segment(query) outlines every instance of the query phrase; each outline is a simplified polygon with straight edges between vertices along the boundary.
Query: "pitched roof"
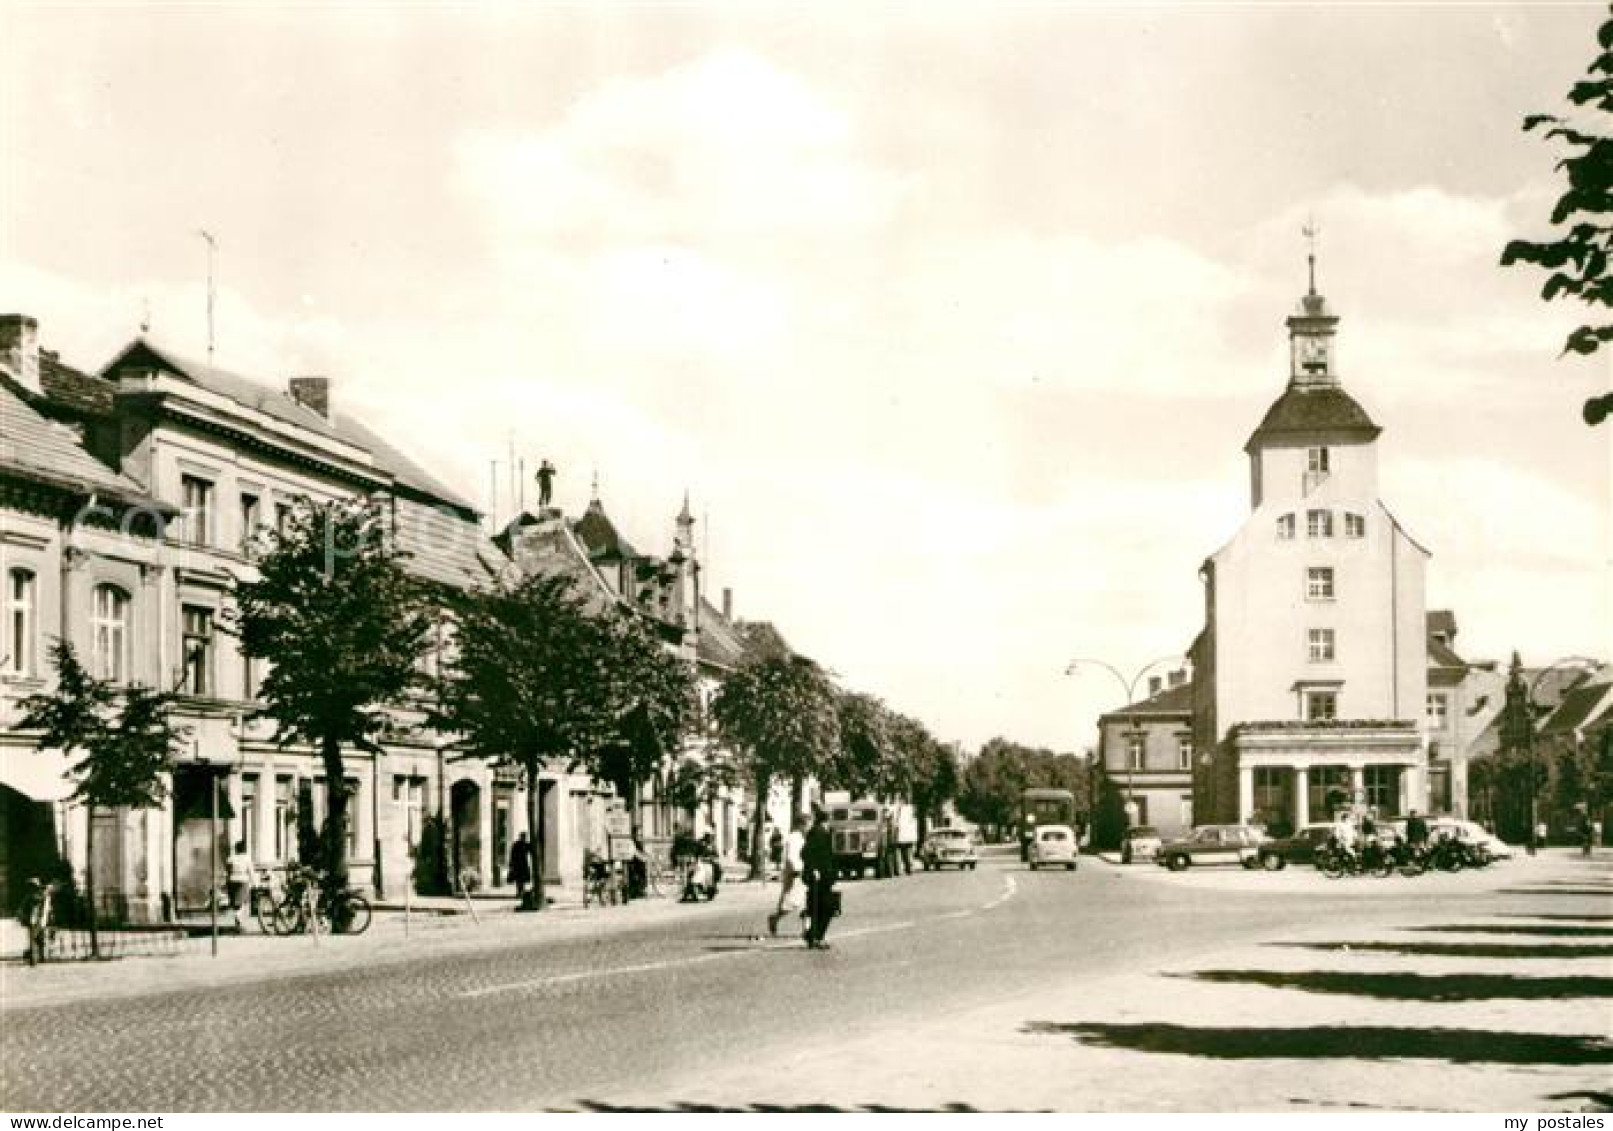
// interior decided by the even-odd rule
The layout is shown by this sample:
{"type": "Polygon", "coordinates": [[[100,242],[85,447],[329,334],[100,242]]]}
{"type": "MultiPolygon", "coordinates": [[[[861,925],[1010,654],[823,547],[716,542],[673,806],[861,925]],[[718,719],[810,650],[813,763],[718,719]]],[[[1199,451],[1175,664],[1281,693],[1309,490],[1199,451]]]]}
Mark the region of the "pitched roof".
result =
{"type": "Polygon", "coordinates": [[[450,503],[473,514],[477,513],[475,507],[362,422],[346,414],[335,415],[333,423],[341,437],[370,451],[377,465],[393,476],[397,482],[427,496],[450,503]]]}
{"type": "Polygon", "coordinates": [[[1115,718],[1168,714],[1189,714],[1192,708],[1192,682],[1188,681],[1172,687],[1164,688],[1154,695],[1103,715],[1099,721],[1115,718]]]}
{"type": "Polygon", "coordinates": [[[1373,440],[1381,431],[1362,407],[1343,388],[1336,386],[1303,387],[1291,384],[1271,406],[1245,445],[1246,453],[1267,444],[1298,443],[1307,438],[1321,436],[1337,439],[1373,440]]]}
{"type": "Polygon", "coordinates": [[[184,358],[143,338],[138,338],[117,355],[102,371],[103,375],[131,366],[150,368],[169,373],[274,418],[334,439],[345,440],[334,424],[318,412],[296,401],[289,394],[223,369],[184,358]]]}
{"type": "Polygon", "coordinates": [[[50,401],[80,412],[105,416],[112,414],[115,384],[102,377],[88,374],[62,363],[55,352],[41,350],[39,357],[40,381],[43,392],[50,401]]]}
{"type": "Polygon", "coordinates": [[[738,628],[724,617],[703,595],[700,600],[697,654],[700,660],[724,667],[737,667],[745,659],[746,643],[738,628]]]}
{"type": "Polygon", "coordinates": [[[634,558],[641,556],[620,533],[606,514],[600,501],[596,497],[590,503],[584,515],[572,524],[574,532],[587,550],[592,560],[634,558]]]}
{"type": "Polygon", "coordinates": [[[409,555],[404,567],[416,576],[459,589],[471,589],[495,581],[508,561],[484,535],[479,525],[447,507],[435,506],[401,495],[396,501],[397,545],[409,555]]]}
{"type": "Polygon", "coordinates": [[[1539,733],[1543,735],[1568,734],[1594,721],[1606,712],[1610,705],[1610,692],[1613,688],[1607,681],[1583,684],[1570,689],[1557,707],[1541,725],[1539,733]]]}
{"type": "Polygon", "coordinates": [[[97,492],[171,513],[172,508],[159,505],[138,483],[106,466],[87,452],[73,430],[38,413],[22,394],[21,387],[0,378],[0,471],[84,494],[97,492]]]}
{"type": "Polygon", "coordinates": [[[1430,666],[1464,669],[1469,665],[1449,647],[1431,634],[1427,641],[1428,657],[1430,666]]]}

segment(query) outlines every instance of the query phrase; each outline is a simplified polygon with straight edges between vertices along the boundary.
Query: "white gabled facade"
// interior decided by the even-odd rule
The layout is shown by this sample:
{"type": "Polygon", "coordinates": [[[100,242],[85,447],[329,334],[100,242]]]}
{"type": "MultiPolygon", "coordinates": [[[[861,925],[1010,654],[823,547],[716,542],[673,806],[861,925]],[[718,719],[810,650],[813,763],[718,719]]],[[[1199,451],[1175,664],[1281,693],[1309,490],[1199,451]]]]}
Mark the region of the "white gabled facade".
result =
{"type": "Polygon", "coordinates": [[[1294,825],[1325,818],[1342,797],[1393,814],[1426,807],[1424,719],[1427,689],[1424,576],[1429,554],[1404,530],[1379,496],[1378,427],[1340,383],[1336,357],[1337,320],[1313,286],[1288,324],[1291,348],[1290,382],[1247,442],[1251,478],[1251,515],[1234,537],[1204,562],[1205,627],[1194,647],[1195,819],[1294,825]]]}

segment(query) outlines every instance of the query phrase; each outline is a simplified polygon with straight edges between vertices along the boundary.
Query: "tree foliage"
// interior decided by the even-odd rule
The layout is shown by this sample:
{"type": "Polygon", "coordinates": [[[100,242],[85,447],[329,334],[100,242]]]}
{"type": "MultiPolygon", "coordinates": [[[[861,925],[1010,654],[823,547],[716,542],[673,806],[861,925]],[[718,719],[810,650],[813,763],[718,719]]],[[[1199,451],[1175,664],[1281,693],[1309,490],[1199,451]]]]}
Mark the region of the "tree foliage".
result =
{"type": "Polygon", "coordinates": [[[404,569],[405,556],[390,539],[386,512],[378,499],[319,504],[303,499],[292,509],[282,530],[263,533],[256,578],[237,581],[229,621],[248,655],[266,660],[270,666],[261,686],[262,715],[275,721],[279,743],[308,742],[320,752],[328,788],[324,836],[328,886],[333,890],[347,886],[346,827],[349,796],[345,788],[343,747],[378,750],[380,738],[392,723],[391,709],[421,683],[416,665],[435,620],[422,587],[404,569]]]}
{"type": "Polygon", "coordinates": [[[835,710],[840,738],[819,775],[826,789],[847,791],[855,797],[889,797],[898,792],[896,786],[898,755],[891,732],[892,715],[882,701],[867,694],[836,690],[835,710]]]}
{"type": "MultiPolygon", "coordinates": [[[[136,685],[120,686],[93,676],[83,667],[70,643],[59,639],[52,644],[49,658],[57,676],[53,691],[31,695],[22,701],[18,728],[39,731],[39,749],[57,749],[70,758],[78,756],[70,771],[76,783],[72,798],[92,808],[147,808],[160,805],[167,795],[164,775],[171,770],[183,731],[172,723],[173,694],[136,685]]],[[[95,930],[94,819],[87,824],[92,841],[86,859],[86,895],[90,902],[91,951],[99,956],[99,939],[95,930]]]]}
{"type": "Polygon", "coordinates": [[[1092,807],[1090,769],[1086,760],[1069,753],[1060,754],[1044,748],[1028,747],[997,736],[986,743],[965,769],[957,800],[959,812],[973,822],[1000,830],[1016,824],[1022,791],[1029,788],[1058,788],[1070,790],[1074,795],[1077,812],[1090,811],[1092,807]]]}
{"type": "Polygon", "coordinates": [[[51,645],[50,660],[58,678],[52,692],[32,695],[23,701],[19,728],[40,730],[40,747],[80,756],[71,771],[76,783],[72,798],[89,806],[146,808],[160,805],[167,795],[164,776],[172,768],[181,732],[172,722],[173,695],[137,685],[119,686],[92,676],[82,665],[70,643],[59,640],[51,645]]]}
{"type": "MultiPolygon", "coordinates": [[[[1574,84],[1567,97],[1571,103],[1585,113],[1586,120],[1574,121],[1552,114],[1533,114],[1524,119],[1524,131],[1543,129],[1545,138],[1560,143],[1565,154],[1557,165],[1567,183],[1549,215],[1556,237],[1547,241],[1513,240],[1503,249],[1501,264],[1508,266],[1526,262],[1549,272],[1541,293],[1543,301],[1569,297],[1604,311],[1613,305],[1613,275],[1608,270],[1613,257],[1613,136],[1608,129],[1613,116],[1613,17],[1598,28],[1599,55],[1590,63],[1586,78],[1574,84]]],[[[1591,322],[1575,328],[1567,337],[1563,352],[1589,355],[1613,340],[1613,322],[1591,322]]]]}
{"type": "Polygon", "coordinates": [[[825,672],[810,659],[785,652],[749,658],[726,678],[712,701],[712,717],[722,742],[732,751],[739,770],[755,790],[754,834],[751,839],[753,874],[762,874],[764,848],[761,833],[766,799],[775,779],[794,780],[820,774],[840,750],[841,736],[835,689],[825,672]]]}
{"type": "MultiPolygon", "coordinates": [[[[629,789],[659,769],[694,723],[697,704],[692,666],[673,654],[637,616],[612,604],[588,601],[575,578],[566,574],[533,574],[499,587],[464,595],[454,603],[455,648],[442,680],[433,726],[455,733],[462,754],[522,766],[526,773],[534,834],[541,828],[537,782],[545,765],[584,770],[629,789]]],[[[541,907],[541,891],[533,899],[541,907]]]]}

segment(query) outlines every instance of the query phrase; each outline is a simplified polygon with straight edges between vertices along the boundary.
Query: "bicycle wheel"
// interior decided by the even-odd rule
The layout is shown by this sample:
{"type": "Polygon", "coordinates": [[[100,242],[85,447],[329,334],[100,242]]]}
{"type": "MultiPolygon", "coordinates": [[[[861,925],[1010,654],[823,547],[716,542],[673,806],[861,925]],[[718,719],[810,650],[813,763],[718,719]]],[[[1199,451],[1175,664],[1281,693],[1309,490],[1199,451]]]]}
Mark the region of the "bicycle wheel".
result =
{"type": "Polygon", "coordinates": [[[273,919],[274,935],[291,935],[303,933],[308,927],[305,900],[288,893],[273,905],[273,919]]]}
{"type": "Polygon", "coordinates": [[[345,933],[355,935],[362,934],[370,925],[372,917],[372,908],[366,897],[356,893],[347,893],[343,899],[348,917],[345,933]]]}

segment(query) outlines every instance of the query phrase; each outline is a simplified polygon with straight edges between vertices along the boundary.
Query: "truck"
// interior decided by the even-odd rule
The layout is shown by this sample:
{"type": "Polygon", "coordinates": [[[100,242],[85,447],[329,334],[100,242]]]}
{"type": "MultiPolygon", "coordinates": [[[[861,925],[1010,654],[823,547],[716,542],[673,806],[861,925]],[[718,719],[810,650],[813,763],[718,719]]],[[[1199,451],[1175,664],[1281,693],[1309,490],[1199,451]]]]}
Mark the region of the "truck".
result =
{"type": "Polygon", "coordinates": [[[833,802],[826,806],[827,817],[837,870],[841,876],[861,878],[869,868],[879,873],[884,831],[881,807],[877,801],[864,800],[853,802],[833,802]]]}

